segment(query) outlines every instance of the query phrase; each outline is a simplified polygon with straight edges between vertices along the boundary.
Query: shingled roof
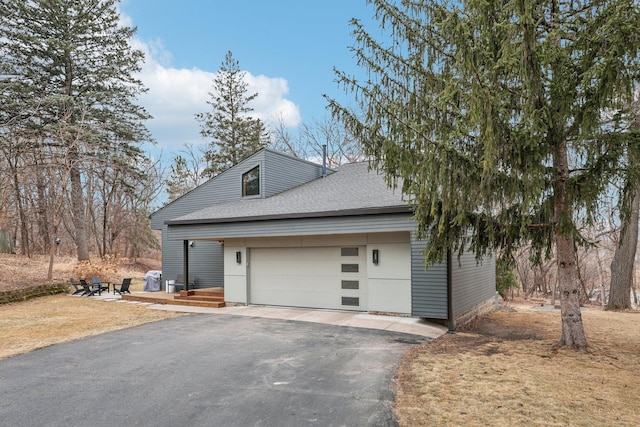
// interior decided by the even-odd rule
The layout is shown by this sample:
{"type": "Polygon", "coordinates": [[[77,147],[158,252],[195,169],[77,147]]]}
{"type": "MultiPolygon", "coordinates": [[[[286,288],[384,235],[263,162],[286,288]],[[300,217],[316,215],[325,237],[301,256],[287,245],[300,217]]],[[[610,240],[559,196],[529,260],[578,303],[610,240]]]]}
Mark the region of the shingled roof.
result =
{"type": "Polygon", "coordinates": [[[410,212],[410,207],[402,198],[401,191],[389,189],[383,177],[374,171],[370,171],[367,163],[344,164],[335,172],[268,198],[251,198],[214,205],[165,222],[170,225],[219,223],[291,218],[310,218],[385,213],[410,212]]]}

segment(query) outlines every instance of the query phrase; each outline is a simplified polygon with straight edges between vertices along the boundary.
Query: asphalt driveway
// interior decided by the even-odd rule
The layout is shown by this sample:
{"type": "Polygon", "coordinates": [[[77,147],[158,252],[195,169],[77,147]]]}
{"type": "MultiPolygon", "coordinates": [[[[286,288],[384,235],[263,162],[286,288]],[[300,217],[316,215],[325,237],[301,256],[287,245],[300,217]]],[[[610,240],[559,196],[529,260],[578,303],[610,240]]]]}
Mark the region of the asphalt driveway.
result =
{"type": "Polygon", "coordinates": [[[401,356],[411,345],[423,342],[427,338],[393,332],[273,319],[205,314],[176,318],[57,345],[0,361],[0,423],[5,426],[303,426],[387,426],[396,425],[392,409],[394,394],[394,375],[401,356]]]}

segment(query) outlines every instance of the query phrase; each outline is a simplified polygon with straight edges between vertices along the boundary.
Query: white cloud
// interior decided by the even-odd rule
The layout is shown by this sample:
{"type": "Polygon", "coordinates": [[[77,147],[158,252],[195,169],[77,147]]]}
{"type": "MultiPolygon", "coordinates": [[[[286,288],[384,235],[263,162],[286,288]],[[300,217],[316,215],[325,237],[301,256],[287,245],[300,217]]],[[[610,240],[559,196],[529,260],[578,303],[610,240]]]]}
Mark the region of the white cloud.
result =
{"type": "MultiPolygon", "coordinates": [[[[154,118],[147,122],[147,126],[158,143],[158,148],[172,152],[179,151],[186,142],[197,144],[204,143],[199,134],[200,126],[194,115],[212,109],[206,102],[210,98],[209,94],[215,73],[194,68],[190,69],[170,67],[171,53],[164,48],[160,40],[146,42],[138,39],[132,42],[133,47],[145,52],[146,61],[139,76],[149,91],[140,98],[140,102],[154,118]]],[[[258,97],[251,103],[254,115],[268,124],[279,118],[286,127],[295,128],[301,123],[299,108],[293,102],[285,97],[289,90],[287,81],[283,78],[273,78],[262,75],[255,76],[246,71],[245,80],[248,85],[248,94],[258,93],[258,97]]],[[[121,22],[132,22],[124,14],[121,22]]]]}
{"type": "Polygon", "coordinates": [[[247,72],[245,79],[249,87],[248,94],[258,93],[258,97],[252,102],[251,106],[254,110],[255,116],[268,123],[278,119],[287,127],[296,127],[300,124],[301,120],[300,114],[297,106],[291,101],[283,97],[289,92],[288,83],[284,78],[270,78],[263,75],[254,76],[247,72]]]}

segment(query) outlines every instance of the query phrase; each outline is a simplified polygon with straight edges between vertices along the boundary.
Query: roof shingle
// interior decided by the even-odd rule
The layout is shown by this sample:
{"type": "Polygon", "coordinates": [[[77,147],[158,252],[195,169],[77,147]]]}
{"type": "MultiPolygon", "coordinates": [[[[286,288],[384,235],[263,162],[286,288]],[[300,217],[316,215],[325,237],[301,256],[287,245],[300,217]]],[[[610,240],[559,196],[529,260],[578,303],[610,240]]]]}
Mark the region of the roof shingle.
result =
{"type": "Polygon", "coordinates": [[[407,212],[410,206],[404,202],[400,191],[389,189],[383,177],[375,171],[370,171],[367,163],[344,164],[334,173],[288,190],[268,198],[251,198],[213,205],[198,211],[167,221],[168,224],[176,224],[219,223],[284,218],[296,218],[330,216],[351,215],[370,213],[407,212]]]}

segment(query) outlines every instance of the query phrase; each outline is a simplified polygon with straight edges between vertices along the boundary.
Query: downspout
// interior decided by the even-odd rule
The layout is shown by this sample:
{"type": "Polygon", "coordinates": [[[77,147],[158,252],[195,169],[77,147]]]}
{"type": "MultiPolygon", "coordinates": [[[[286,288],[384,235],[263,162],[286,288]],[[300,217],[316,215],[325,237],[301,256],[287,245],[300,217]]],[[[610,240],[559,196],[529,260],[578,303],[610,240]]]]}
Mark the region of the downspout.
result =
{"type": "Polygon", "coordinates": [[[183,267],[184,283],[185,287],[185,291],[188,291],[189,265],[189,241],[187,240],[183,240],[183,261],[184,259],[183,267]]]}
{"type": "Polygon", "coordinates": [[[450,248],[447,252],[447,280],[446,278],[447,286],[447,306],[448,314],[447,325],[449,329],[448,333],[452,334],[455,333],[455,329],[456,329],[454,313],[453,302],[453,271],[452,252],[450,248]]]}

